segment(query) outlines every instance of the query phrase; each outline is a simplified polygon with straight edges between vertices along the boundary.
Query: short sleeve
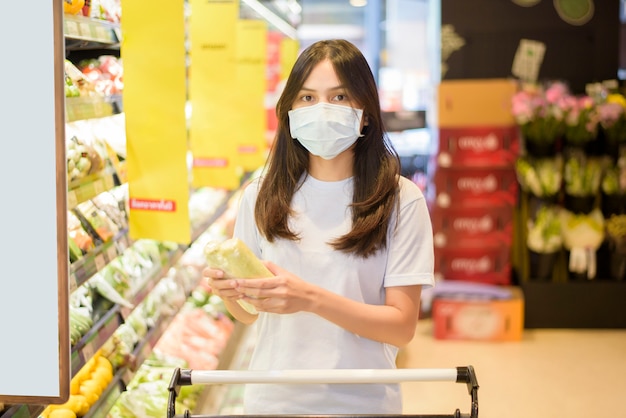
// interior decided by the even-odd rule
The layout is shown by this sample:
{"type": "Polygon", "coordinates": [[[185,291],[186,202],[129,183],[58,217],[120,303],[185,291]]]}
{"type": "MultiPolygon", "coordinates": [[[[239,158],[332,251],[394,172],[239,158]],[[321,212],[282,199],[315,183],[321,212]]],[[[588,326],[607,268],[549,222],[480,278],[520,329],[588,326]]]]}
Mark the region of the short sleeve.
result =
{"type": "Polygon", "coordinates": [[[389,232],[387,265],[385,277],[385,287],[413,285],[422,285],[426,288],[434,286],[434,253],[432,224],[424,195],[418,187],[411,181],[403,177],[400,181],[400,206],[397,221],[392,221],[389,232]]]}

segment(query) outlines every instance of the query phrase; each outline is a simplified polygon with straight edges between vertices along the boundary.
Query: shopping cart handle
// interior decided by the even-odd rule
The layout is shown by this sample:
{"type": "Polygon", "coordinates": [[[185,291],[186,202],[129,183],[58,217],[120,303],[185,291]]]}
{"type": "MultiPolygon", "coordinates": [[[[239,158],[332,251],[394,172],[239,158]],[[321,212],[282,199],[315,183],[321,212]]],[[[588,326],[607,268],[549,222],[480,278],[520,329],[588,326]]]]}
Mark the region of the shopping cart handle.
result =
{"type": "MultiPolygon", "coordinates": [[[[233,384],[266,383],[310,384],[315,383],[344,384],[391,383],[425,381],[452,381],[458,383],[465,383],[471,398],[471,411],[470,418],[478,418],[478,401],[477,394],[479,386],[473,366],[466,366],[447,369],[330,369],[284,370],[224,370],[196,371],[189,369],[176,368],[169,385],[168,418],[176,418],[175,402],[179,392],[179,387],[197,384],[233,384]]],[[[190,417],[188,410],[183,417],[190,417]]],[[[461,416],[458,410],[456,416],[461,416]]]]}

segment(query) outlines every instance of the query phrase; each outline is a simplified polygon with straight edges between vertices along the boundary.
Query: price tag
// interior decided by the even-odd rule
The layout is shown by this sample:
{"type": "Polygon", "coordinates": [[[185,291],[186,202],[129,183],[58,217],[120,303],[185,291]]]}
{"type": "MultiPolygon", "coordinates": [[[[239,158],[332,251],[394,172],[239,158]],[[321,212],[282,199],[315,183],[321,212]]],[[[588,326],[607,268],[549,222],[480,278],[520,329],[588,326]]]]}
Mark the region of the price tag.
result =
{"type": "Polygon", "coordinates": [[[78,202],[77,198],[76,193],[73,189],[72,191],[69,191],[67,195],[67,199],[68,209],[71,209],[77,206],[78,202]]]}
{"type": "Polygon", "coordinates": [[[93,357],[95,353],[95,350],[93,344],[89,343],[88,343],[81,349],[85,361],[87,361],[93,357]]]}
{"type": "Polygon", "coordinates": [[[98,40],[105,42],[110,42],[111,40],[110,31],[106,28],[103,26],[97,26],[96,29],[96,35],[98,40]]]}
{"type": "Polygon", "coordinates": [[[132,379],[133,379],[134,375],[131,370],[127,368],[121,377],[121,379],[126,387],[127,386],[128,386],[132,379]]]}
{"type": "Polygon", "coordinates": [[[103,254],[98,254],[95,258],[95,263],[97,270],[97,271],[101,271],[107,264],[107,263],[103,254]]]}
{"type": "Polygon", "coordinates": [[[91,37],[93,37],[91,28],[92,29],[90,24],[86,22],[81,22],[80,25],[80,32],[83,37],[93,38],[91,37]]]}
{"type": "Polygon", "coordinates": [[[73,21],[66,20],[65,23],[65,33],[66,35],[71,37],[75,37],[80,35],[80,32],[79,27],[77,23],[73,21]]]}
{"type": "Polygon", "coordinates": [[[75,291],[78,287],[77,280],[75,274],[71,273],[69,277],[69,292],[71,293],[75,291]]]}
{"type": "Polygon", "coordinates": [[[96,196],[105,191],[105,188],[103,180],[98,180],[94,182],[93,186],[94,192],[94,196],[96,196]]]}
{"type": "Polygon", "coordinates": [[[118,253],[117,249],[115,245],[113,245],[109,247],[107,251],[107,257],[109,261],[110,262],[115,259],[118,255],[118,253]]]}

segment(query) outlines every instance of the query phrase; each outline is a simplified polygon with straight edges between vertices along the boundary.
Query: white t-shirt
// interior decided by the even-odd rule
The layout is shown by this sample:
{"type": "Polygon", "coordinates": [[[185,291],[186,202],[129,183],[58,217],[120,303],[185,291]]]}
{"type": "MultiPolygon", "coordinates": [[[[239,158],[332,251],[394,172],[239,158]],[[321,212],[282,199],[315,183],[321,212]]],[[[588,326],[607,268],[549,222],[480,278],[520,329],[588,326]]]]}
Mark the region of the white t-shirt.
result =
{"type": "MultiPolygon", "coordinates": [[[[400,222],[395,230],[396,211],[390,223],[387,248],[366,259],[334,250],[327,242],[346,233],[352,227],[349,205],[352,201],[353,179],[334,182],[324,182],[308,176],[293,198],[292,207],[295,213],[290,222],[290,228],[302,238],[298,242],[281,239],[271,243],[262,237],[254,221],[254,207],[258,190],[258,180],[250,184],[244,191],[233,234],[244,241],[260,259],[268,260],[310,282],[351,299],[369,304],[383,305],[385,300],[385,287],[412,285],[434,286],[434,269],[432,226],[423,194],[416,185],[404,177],[400,177],[400,222]]],[[[324,369],[388,369],[396,367],[397,347],[360,337],[312,313],[302,312],[288,315],[261,313],[256,323],[257,341],[250,365],[251,370],[324,369]]],[[[248,384],[245,391],[244,407],[246,414],[399,414],[403,411],[399,384],[368,384],[351,385],[341,384],[303,385],[248,384]]]]}

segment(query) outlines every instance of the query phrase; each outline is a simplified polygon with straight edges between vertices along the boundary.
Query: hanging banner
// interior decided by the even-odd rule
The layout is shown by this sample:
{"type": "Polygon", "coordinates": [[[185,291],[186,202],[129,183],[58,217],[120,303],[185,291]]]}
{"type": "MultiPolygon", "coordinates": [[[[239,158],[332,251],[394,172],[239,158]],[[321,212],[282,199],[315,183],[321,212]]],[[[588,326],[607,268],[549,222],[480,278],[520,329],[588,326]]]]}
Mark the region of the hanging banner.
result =
{"type": "Polygon", "coordinates": [[[147,17],[145,0],[123,0],[124,17],[122,23],[123,40],[121,46],[121,54],[124,64],[124,108],[126,120],[127,150],[127,172],[129,188],[129,232],[132,239],[146,238],[188,244],[191,239],[190,219],[188,210],[189,190],[187,163],[187,132],[185,112],[186,92],[186,65],[184,7],[183,0],[161,2],[158,7],[151,7],[147,17]]]}
{"type": "Polygon", "coordinates": [[[239,1],[217,0],[190,0],[191,11],[190,22],[190,53],[191,59],[189,81],[189,97],[191,105],[191,115],[189,136],[192,161],[193,187],[207,186],[230,189],[236,189],[240,184],[241,169],[237,163],[237,131],[240,127],[237,115],[240,110],[237,106],[236,92],[241,88],[237,83],[237,78],[235,61],[236,49],[237,24],[239,12],[239,1]]]}
{"type": "Polygon", "coordinates": [[[266,155],[266,129],[267,123],[264,103],[267,87],[267,22],[259,20],[244,19],[237,22],[236,50],[236,59],[237,89],[233,92],[237,99],[237,103],[239,122],[236,126],[238,163],[246,171],[253,171],[263,165],[266,155]]]}
{"type": "Polygon", "coordinates": [[[266,137],[268,146],[271,146],[275,136],[278,123],[276,113],[276,105],[283,88],[281,82],[281,76],[280,53],[282,38],[282,33],[275,31],[269,31],[267,39],[267,85],[265,105],[266,111],[266,137]]]}
{"type": "Polygon", "coordinates": [[[285,80],[287,79],[296,60],[298,56],[299,52],[299,43],[297,40],[289,38],[285,38],[281,41],[280,50],[280,64],[281,74],[280,79],[285,80]]]}

